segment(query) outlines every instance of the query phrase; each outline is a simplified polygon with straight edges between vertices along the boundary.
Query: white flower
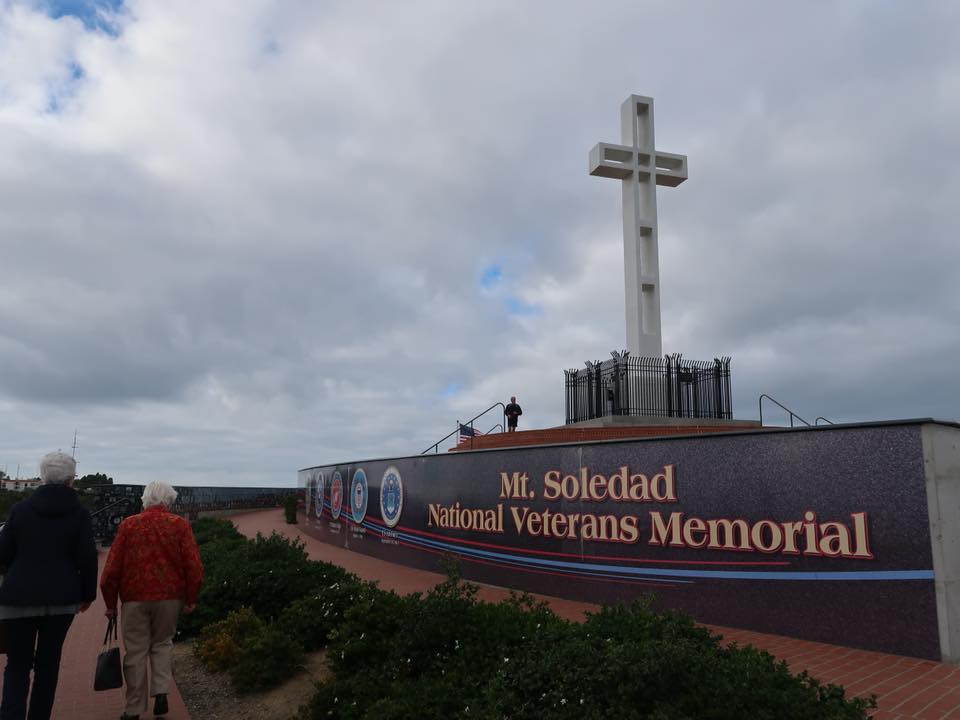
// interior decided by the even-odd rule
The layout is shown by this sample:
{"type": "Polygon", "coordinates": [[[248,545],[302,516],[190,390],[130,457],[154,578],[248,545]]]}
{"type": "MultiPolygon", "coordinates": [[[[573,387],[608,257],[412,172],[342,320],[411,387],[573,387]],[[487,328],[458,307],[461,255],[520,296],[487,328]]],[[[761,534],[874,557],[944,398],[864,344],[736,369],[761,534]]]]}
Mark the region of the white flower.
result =
{"type": "Polygon", "coordinates": [[[504,657],[503,662],[505,663],[507,663],[511,660],[507,657],[504,657]]]}
{"type": "Polygon", "coordinates": [[[568,701],[564,698],[561,698],[561,705],[565,705],[567,702],[568,701]]]}

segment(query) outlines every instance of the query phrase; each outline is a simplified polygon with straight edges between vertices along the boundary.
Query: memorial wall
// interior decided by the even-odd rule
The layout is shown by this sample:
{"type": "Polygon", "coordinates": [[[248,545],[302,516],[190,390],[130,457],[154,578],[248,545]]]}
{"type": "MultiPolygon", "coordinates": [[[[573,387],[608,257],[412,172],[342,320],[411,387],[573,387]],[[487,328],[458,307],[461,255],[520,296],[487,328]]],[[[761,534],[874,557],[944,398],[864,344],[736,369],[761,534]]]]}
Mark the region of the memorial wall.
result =
{"type": "Polygon", "coordinates": [[[304,496],[304,530],[321,540],[398,563],[437,571],[440,556],[459,556],[465,578],[588,602],[607,603],[653,594],[657,608],[680,608],[703,622],[933,659],[954,656],[946,574],[954,552],[930,533],[941,510],[928,506],[927,484],[938,473],[943,487],[960,485],[957,445],[960,426],[926,421],[531,447],[374,460],[306,468],[298,473],[304,496]],[[944,582],[934,576],[936,559],[944,582]]]}

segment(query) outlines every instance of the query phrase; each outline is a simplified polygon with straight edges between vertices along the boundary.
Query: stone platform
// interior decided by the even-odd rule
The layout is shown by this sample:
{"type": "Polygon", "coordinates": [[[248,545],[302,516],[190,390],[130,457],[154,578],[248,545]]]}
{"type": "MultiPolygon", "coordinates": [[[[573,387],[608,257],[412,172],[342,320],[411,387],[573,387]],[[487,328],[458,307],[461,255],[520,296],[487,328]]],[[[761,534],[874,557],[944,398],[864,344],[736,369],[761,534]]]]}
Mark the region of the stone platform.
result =
{"type": "Polygon", "coordinates": [[[467,439],[450,451],[477,450],[536,445],[542,445],[685,435],[694,435],[762,429],[761,423],[755,421],[723,420],[704,418],[678,418],[615,416],[610,416],[557,427],[490,434],[467,439]]]}

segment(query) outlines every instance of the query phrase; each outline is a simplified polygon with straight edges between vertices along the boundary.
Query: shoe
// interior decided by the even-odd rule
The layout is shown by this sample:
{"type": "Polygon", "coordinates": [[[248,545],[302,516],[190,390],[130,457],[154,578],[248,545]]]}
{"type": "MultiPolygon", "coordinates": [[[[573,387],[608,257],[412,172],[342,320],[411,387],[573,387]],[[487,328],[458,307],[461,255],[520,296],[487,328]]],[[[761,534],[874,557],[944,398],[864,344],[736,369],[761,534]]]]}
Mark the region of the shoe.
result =
{"type": "Polygon", "coordinates": [[[153,712],[154,716],[161,716],[168,713],[168,703],[166,694],[157,694],[154,699],[154,705],[153,712]]]}
{"type": "Polygon", "coordinates": [[[125,713],[123,715],[122,713],[120,720],[139,720],[139,715],[129,715],[125,713]]]}

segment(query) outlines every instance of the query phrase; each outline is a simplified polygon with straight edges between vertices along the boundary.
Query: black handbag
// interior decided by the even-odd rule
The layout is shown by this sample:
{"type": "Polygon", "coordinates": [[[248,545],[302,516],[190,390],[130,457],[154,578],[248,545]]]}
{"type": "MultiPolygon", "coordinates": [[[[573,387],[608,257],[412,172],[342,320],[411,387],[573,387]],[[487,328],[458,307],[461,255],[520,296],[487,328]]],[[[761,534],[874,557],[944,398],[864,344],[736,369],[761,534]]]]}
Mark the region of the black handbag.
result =
{"type": "Polygon", "coordinates": [[[94,684],[94,691],[104,691],[123,687],[123,681],[120,651],[118,644],[116,617],[109,617],[103,647],[97,657],[94,684]]]}

